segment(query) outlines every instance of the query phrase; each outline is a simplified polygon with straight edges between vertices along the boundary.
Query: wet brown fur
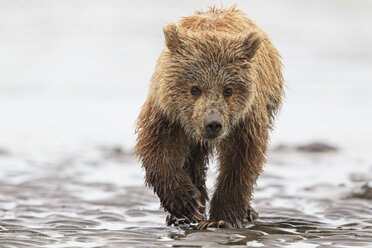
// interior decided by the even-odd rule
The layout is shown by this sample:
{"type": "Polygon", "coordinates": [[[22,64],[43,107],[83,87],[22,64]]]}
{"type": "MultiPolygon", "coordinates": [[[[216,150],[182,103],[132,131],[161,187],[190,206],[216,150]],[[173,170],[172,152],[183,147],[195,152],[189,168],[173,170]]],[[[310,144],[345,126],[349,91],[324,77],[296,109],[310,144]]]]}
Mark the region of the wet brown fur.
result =
{"type": "Polygon", "coordinates": [[[205,182],[208,157],[215,151],[219,161],[219,173],[211,203],[209,221],[222,220],[240,228],[247,216],[255,183],[262,170],[268,145],[269,131],[272,127],[274,118],[280,106],[283,94],[283,81],[279,54],[266,34],[234,6],[228,9],[210,8],[207,12],[198,11],[192,16],[182,18],[178,23],[168,24],[164,29],[165,45],[158,60],[152,80],[148,97],[137,120],[137,142],[135,151],[146,172],[146,182],[158,195],[165,210],[174,215],[196,221],[201,221],[205,203],[208,199],[205,182]],[[222,134],[218,138],[211,140],[204,138],[203,122],[206,115],[217,112],[223,120],[222,134]],[[202,96],[190,95],[190,88],[196,85],[202,89],[202,96]],[[233,95],[227,98],[222,95],[224,87],[232,87],[233,95]]]}

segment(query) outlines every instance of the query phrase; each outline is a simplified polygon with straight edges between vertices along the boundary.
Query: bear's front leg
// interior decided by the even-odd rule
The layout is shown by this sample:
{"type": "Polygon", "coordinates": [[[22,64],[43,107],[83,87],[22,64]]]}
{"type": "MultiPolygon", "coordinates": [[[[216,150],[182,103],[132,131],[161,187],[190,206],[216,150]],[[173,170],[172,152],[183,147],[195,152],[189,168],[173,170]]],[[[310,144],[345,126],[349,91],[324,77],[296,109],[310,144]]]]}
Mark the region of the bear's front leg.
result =
{"type": "Polygon", "coordinates": [[[203,229],[207,227],[226,227],[239,228],[243,227],[245,223],[254,219],[253,216],[248,216],[253,213],[250,204],[255,183],[262,169],[263,164],[265,161],[265,155],[267,144],[267,130],[257,127],[253,130],[256,132],[252,134],[249,129],[242,126],[235,129],[228,138],[222,141],[218,149],[218,153],[220,162],[219,166],[220,171],[217,179],[215,191],[211,201],[210,217],[207,223],[200,223],[198,229],[203,229]]]}
{"type": "MultiPolygon", "coordinates": [[[[206,179],[206,174],[208,159],[208,154],[212,151],[206,144],[198,143],[190,146],[189,156],[184,166],[185,169],[189,175],[193,184],[198,189],[201,194],[200,202],[204,206],[208,200],[208,196],[205,183],[206,179]]],[[[174,216],[170,214],[167,217],[166,224],[169,225],[181,226],[185,224],[191,224],[183,219],[179,219],[174,216]]],[[[203,216],[203,220],[207,219],[205,211],[205,208],[201,208],[200,212],[203,216]]]]}
{"type": "Polygon", "coordinates": [[[179,125],[174,124],[170,124],[158,114],[150,120],[142,119],[138,131],[137,143],[135,149],[136,154],[142,162],[142,165],[146,172],[146,184],[153,189],[160,199],[161,204],[166,211],[178,218],[184,218],[190,222],[192,221],[197,222],[204,218],[202,214],[204,207],[202,203],[202,196],[199,190],[193,183],[190,176],[184,168],[184,165],[189,153],[189,146],[183,130],[179,125]]]}

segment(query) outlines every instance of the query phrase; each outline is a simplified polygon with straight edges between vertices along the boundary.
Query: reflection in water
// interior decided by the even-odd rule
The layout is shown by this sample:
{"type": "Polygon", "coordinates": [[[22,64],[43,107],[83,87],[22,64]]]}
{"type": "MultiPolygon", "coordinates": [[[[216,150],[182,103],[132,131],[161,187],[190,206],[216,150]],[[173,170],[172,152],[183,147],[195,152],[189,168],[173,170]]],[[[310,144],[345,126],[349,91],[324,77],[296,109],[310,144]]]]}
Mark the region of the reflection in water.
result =
{"type": "MultiPolygon", "coordinates": [[[[62,159],[58,164],[51,161],[32,161],[14,153],[0,156],[0,163],[14,165],[2,170],[0,177],[0,247],[109,247],[144,246],[201,247],[235,246],[239,245],[257,247],[282,247],[292,244],[299,245],[333,247],[357,246],[358,247],[369,246],[372,239],[372,210],[369,200],[353,197],[353,188],[364,187],[359,180],[348,186],[331,182],[332,175],[327,169],[334,170],[333,163],[337,168],[337,163],[347,159],[341,154],[330,153],[317,158],[318,164],[312,163],[314,154],[305,156],[297,151],[281,151],[273,152],[271,161],[259,183],[254,203],[260,212],[260,218],[253,224],[248,225],[245,229],[210,229],[202,231],[188,230],[165,226],[165,213],[159,207],[159,201],[150,190],[143,186],[143,173],[129,152],[108,152],[109,148],[100,148],[93,151],[84,152],[62,159]],[[310,176],[314,168],[325,171],[329,178],[307,180],[301,179],[301,173],[310,176]],[[293,174],[296,170],[293,166],[300,169],[297,174],[293,174]],[[322,167],[322,163],[327,163],[327,168],[322,167]],[[120,174],[119,178],[114,176],[120,174]]],[[[352,169],[353,178],[357,177],[354,170],[358,167],[357,162],[352,169]]]]}

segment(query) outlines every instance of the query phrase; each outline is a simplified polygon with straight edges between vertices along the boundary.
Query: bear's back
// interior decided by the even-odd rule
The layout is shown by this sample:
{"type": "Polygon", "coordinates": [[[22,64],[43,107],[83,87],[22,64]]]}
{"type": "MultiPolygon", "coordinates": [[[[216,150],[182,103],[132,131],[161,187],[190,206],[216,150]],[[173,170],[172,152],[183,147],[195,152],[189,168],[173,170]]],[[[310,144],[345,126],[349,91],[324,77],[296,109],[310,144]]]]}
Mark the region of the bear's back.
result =
{"type": "Polygon", "coordinates": [[[179,23],[179,26],[184,29],[194,32],[207,31],[228,33],[234,35],[244,34],[253,29],[259,29],[251,20],[247,18],[243,11],[239,10],[234,6],[228,9],[219,9],[212,7],[207,11],[196,11],[194,15],[182,18],[179,23]]]}

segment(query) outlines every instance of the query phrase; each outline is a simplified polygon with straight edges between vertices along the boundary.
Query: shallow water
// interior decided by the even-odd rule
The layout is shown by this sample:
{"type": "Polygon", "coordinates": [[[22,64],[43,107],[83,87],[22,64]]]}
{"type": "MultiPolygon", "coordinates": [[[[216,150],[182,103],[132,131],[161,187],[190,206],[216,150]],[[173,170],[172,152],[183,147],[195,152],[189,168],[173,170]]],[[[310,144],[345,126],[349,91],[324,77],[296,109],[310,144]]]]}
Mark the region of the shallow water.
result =
{"type": "MultiPolygon", "coordinates": [[[[0,247],[154,247],[216,247],[220,246],[283,247],[290,245],[294,247],[371,247],[372,237],[372,202],[360,193],[372,190],[366,182],[372,178],[372,165],[366,165],[345,156],[338,152],[302,152],[295,148],[281,146],[280,149],[274,149],[266,169],[258,184],[253,205],[260,211],[260,218],[245,229],[210,229],[203,231],[185,230],[174,227],[168,227],[164,224],[166,215],[159,207],[159,201],[150,190],[143,186],[143,172],[130,153],[125,152],[119,148],[97,148],[64,157],[57,162],[49,159],[31,160],[19,154],[2,151],[0,161],[3,166],[0,176],[0,247]],[[337,172],[337,178],[333,178],[332,171],[343,163],[354,163],[352,169],[337,172]],[[317,171],[323,171],[325,175],[316,177],[317,171]]],[[[207,184],[212,186],[215,172],[212,165],[207,184]]]]}

